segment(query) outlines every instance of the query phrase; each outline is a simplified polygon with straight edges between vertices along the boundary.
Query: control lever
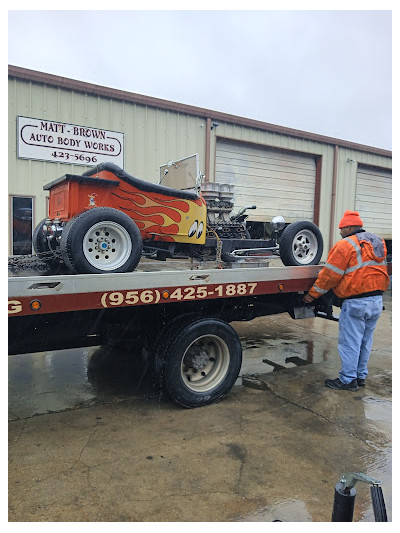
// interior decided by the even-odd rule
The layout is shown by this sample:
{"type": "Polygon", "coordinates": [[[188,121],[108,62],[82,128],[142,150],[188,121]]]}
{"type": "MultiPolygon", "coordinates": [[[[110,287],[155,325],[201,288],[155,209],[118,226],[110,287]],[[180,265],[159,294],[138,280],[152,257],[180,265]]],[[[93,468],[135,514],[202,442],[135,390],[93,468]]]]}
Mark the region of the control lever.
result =
{"type": "Polygon", "coordinates": [[[388,522],[385,503],[381,486],[381,482],[364,473],[358,472],[346,472],[341,475],[340,480],[335,486],[334,502],[332,514],[332,522],[350,522],[353,520],[354,506],[356,494],[355,485],[358,481],[370,485],[370,489],[374,514],[375,522],[388,522]]]}
{"type": "Polygon", "coordinates": [[[349,492],[355,485],[357,481],[359,481],[371,485],[376,485],[378,486],[382,484],[382,482],[377,480],[366,474],[359,472],[346,472],[341,475],[340,480],[341,485],[342,483],[342,488],[344,492],[349,492]]]}

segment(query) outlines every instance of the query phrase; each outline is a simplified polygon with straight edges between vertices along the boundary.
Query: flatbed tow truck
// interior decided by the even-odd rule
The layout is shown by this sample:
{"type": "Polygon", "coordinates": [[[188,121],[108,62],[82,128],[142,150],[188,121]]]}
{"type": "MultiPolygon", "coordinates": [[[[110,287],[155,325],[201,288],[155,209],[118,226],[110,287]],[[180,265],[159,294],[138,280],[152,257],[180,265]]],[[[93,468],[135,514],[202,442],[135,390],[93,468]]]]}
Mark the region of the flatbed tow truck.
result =
{"type": "Polygon", "coordinates": [[[247,321],[262,316],[288,312],[294,318],[321,317],[335,320],[331,306],[317,308],[304,306],[301,302],[301,295],[310,288],[323,265],[301,266],[260,266],[249,264],[215,268],[187,268],[179,262],[166,266],[171,270],[139,271],[128,273],[61,275],[35,275],[8,277],[9,355],[123,342],[132,353],[132,357],[145,357],[151,362],[155,386],[179,405],[189,408],[215,403],[223,398],[231,389],[238,377],[242,361],[242,347],[238,336],[229,323],[233,321],[247,321]]]}
{"type": "Polygon", "coordinates": [[[322,296],[313,307],[302,304],[302,296],[312,285],[323,265],[319,264],[323,247],[322,236],[317,226],[305,220],[287,225],[281,215],[272,219],[272,232],[268,240],[253,240],[246,228],[246,210],[257,206],[243,207],[236,216],[231,216],[233,193],[229,184],[203,183],[196,154],[160,167],[160,185],[154,185],[134,177],[112,164],[101,164],[80,176],[65,175],[45,186],[50,192],[49,217],[37,225],[32,238],[35,255],[9,258],[9,354],[17,354],[122,342],[129,346],[133,357],[146,358],[152,367],[155,386],[180,405],[189,408],[210,404],[221,400],[234,385],[241,367],[242,349],[239,337],[229,323],[235,321],[248,321],[257,317],[287,312],[294,318],[322,317],[335,320],[330,299],[322,296]],[[144,249],[149,257],[157,256],[166,267],[155,269],[145,263],[144,249]],[[269,260],[275,260],[277,253],[285,266],[269,267],[269,260]],[[190,257],[190,264],[182,263],[177,257],[190,257]]]}

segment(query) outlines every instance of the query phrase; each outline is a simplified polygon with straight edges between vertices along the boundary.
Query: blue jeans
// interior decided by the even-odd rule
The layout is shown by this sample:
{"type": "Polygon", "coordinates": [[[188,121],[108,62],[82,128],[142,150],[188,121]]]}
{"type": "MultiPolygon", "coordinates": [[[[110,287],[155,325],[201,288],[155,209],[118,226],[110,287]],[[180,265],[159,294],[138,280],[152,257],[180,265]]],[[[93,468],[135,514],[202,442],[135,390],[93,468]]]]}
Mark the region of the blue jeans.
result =
{"type": "Polygon", "coordinates": [[[354,299],[348,299],[343,302],[339,320],[338,348],[342,363],[342,367],[339,373],[339,377],[342,382],[346,384],[357,378],[365,379],[368,373],[367,367],[373,340],[373,334],[379,317],[383,308],[382,295],[354,299]]]}

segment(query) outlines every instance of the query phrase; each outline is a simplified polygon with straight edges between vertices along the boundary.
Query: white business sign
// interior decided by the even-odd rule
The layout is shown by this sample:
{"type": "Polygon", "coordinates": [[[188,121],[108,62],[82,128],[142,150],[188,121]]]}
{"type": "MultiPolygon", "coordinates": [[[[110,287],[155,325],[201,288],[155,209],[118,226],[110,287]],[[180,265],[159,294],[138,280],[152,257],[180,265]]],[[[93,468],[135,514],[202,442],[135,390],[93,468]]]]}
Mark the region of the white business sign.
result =
{"type": "Polygon", "coordinates": [[[123,168],[124,160],[123,154],[124,134],[92,127],[69,124],[43,119],[39,119],[17,116],[17,146],[19,158],[30,159],[91,166],[103,162],[112,162],[123,168]]]}

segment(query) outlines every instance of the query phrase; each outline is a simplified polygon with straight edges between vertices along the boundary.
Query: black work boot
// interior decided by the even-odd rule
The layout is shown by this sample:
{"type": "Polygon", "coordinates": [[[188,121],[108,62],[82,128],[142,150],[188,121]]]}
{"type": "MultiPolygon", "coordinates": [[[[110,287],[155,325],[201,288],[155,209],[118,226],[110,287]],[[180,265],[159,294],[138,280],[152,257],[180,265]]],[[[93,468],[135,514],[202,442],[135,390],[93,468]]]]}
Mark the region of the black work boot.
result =
{"type": "Polygon", "coordinates": [[[365,385],[365,379],[363,378],[357,378],[357,383],[359,387],[364,387],[365,385]]]}
{"type": "Polygon", "coordinates": [[[355,379],[351,382],[347,384],[344,383],[338,378],[334,379],[326,379],[325,381],[325,385],[330,388],[338,390],[358,391],[358,387],[357,380],[355,379]]]}

